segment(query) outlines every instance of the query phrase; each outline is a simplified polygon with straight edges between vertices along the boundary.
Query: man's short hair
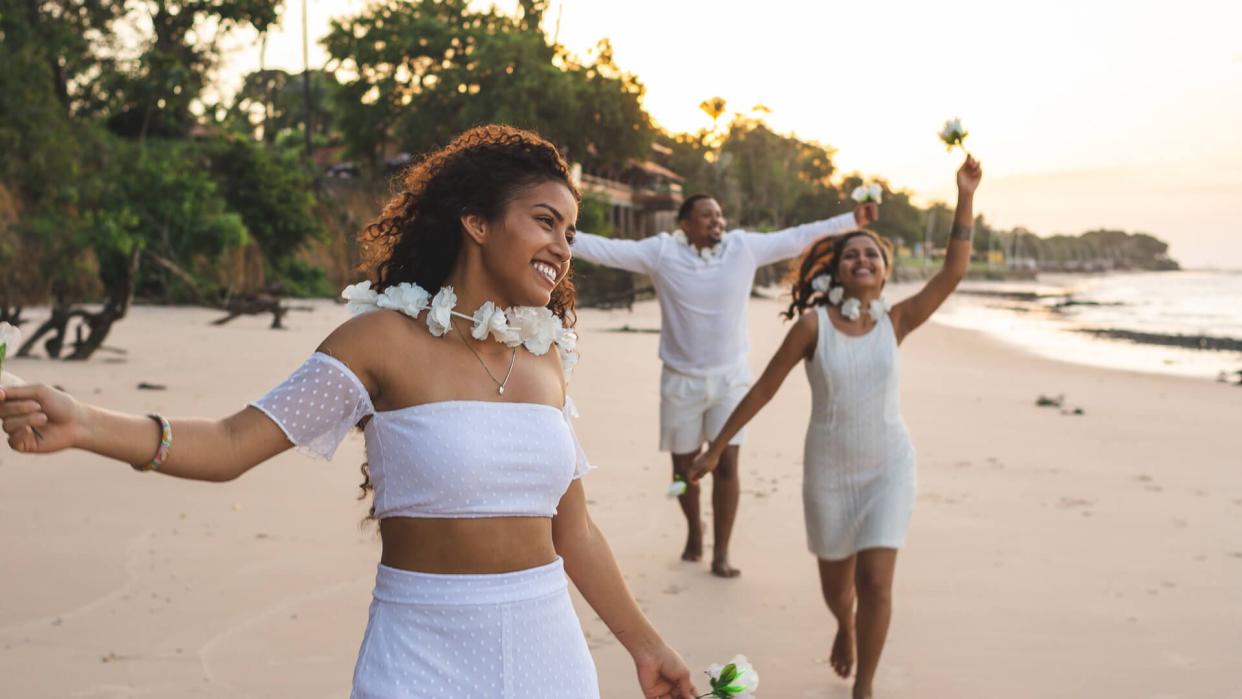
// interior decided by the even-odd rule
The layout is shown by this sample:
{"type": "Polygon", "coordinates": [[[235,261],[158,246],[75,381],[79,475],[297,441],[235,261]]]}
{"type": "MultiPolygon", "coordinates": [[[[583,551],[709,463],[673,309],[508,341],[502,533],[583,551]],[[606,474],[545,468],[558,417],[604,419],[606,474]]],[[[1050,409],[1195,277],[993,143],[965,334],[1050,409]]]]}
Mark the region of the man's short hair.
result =
{"type": "Polygon", "coordinates": [[[714,198],[706,193],[697,193],[691,195],[684,200],[678,210],[677,217],[678,222],[688,219],[693,211],[696,204],[700,201],[714,198]]]}

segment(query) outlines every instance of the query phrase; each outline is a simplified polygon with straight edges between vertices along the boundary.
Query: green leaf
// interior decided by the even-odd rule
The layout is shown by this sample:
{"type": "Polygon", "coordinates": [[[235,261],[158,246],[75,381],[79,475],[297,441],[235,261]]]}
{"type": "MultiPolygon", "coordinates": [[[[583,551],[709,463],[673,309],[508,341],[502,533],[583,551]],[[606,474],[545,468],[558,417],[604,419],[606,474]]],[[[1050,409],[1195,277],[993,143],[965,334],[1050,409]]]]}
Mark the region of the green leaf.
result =
{"type": "Polygon", "coordinates": [[[6,357],[7,351],[7,343],[0,343],[0,372],[4,371],[3,370],[3,365],[6,357]]]}
{"type": "Polygon", "coordinates": [[[733,682],[733,680],[737,678],[738,674],[736,665],[734,663],[730,663],[723,668],[719,677],[720,685],[728,685],[733,682]]]}

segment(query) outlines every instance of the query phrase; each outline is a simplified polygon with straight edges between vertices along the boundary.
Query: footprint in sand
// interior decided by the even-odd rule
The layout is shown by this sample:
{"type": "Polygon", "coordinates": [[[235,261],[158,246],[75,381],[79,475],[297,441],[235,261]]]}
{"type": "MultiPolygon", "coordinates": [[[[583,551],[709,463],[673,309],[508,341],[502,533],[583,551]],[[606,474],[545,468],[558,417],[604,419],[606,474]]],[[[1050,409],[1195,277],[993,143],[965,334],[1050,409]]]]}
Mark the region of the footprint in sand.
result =
{"type": "Polygon", "coordinates": [[[1093,505],[1095,501],[1080,498],[1061,497],[1058,503],[1058,507],[1065,509],[1070,509],[1080,507],[1087,507],[1093,505]]]}
{"type": "Polygon", "coordinates": [[[672,584],[665,588],[662,592],[668,595],[677,595],[689,588],[685,587],[687,586],[672,584]]]}
{"type": "Polygon", "coordinates": [[[953,465],[957,468],[966,468],[972,466],[972,462],[968,461],[958,461],[953,465]]]}
{"type": "Polygon", "coordinates": [[[1153,481],[1153,478],[1149,475],[1141,474],[1134,477],[1134,480],[1145,483],[1149,483],[1153,481]]]}

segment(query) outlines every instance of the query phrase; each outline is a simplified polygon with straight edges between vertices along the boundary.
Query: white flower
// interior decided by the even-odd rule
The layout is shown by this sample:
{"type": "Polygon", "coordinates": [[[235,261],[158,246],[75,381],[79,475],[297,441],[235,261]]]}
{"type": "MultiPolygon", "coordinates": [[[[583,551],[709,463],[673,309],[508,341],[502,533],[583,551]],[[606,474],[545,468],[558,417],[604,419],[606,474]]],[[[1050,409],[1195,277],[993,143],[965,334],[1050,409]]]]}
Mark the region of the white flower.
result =
{"type": "Polygon", "coordinates": [[[744,655],[738,655],[728,664],[734,667],[733,676],[722,682],[722,674],[727,666],[713,664],[706,670],[712,680],[713,693],[709,696],[728,698],[740,698],[753,696],[759,685],[759,675],[744,655]]]}
{"type": "Polygon", "coordinates": [[[498,341],[511,347],[519,343],[517,332],[509,327],[504,310],[498,307],[491,301],[486,301],[472,316],[473,324],[471,334],[476,340],[485,340],[490,333],[498,341]]]}
{"type": "Polygon", "coordinates": [[[557,334],[555,341],[559,349],[563,352],[574,352],[576,349],[576,345],[578,338],[576,331],[571,328],[560,327],[557,334]]]}
{"type": "Polygon", "coordinates": [[[820,293],[827,293],[832,287],[832,279],[830,275],[826,274],[822,274],[812,279],[811,284],[812,289],[820,293]]]}
{"type": "Polygon", "coordinates": [[[890,307],[887,301],[882,298],[872,299],[869,305],[868,312],[873,319],[878,322],[888,313],[890,307]]]}
{"type": "Polygon", "coordinates": [[[562,329],[560,318],[556,316],[546,307],[527,307],[508,309],[507,316],[510,327],[517,332],[522,345],[533,354],[540,355],[546,353],[562,329]]]}
{"type": "Polygon", "coordinates": [[[444,286],[435,296],[432,300],[426,321],[430,332],[435,336],[443,336],[450,328],[453,309],[457,302],[456,294],[451,286],[444,286]]]}
{"type": "Polygon", "coordinates": [[[21,330],[18,327],[6,322],[0,322],[0,373],[2,373],[2,369],[5,358],[11,351],[16,352],[21,342],[22,336],[21,330]]]}
{"type": "Polygon", "coordinates": [[[830,289],[828,296],[829,303],[833,305],[841,305],[845,290],[843,286],[838,286],[830,289]]]}
{"type": "Polygon", "coordinates": [[[684,494],[688,490],[688,485],[686,481],[679,479],[672,482],[668,487],[666,493],[667,497],[672,498],[678,497],[684,494]]]}
{"type": "Polygon", "coordinates": [[[671,235],[675,241],[687,246],[698,256],[705,261],[710,261],[722,254],[724,242],[723,240],[712,246],[697,248],[690,242],[688,236],[680,229],[676,229],[671,235]]]}
{"type": "Polygon", "coordinates": [[[960,118],[955,118],[945,122],[945,124],[939,135],[940,138],[950,150],[955,146],[961,146],[968,133],[961,124],[960,118]]]}
{"type": "Polygon", "coordinates": [[[0,322],[0,345],[4,345],[13,348],[20,344],[22,337],[21,331],[18,327],[6,322],[0,322]]]}
{"type": "Polygon", "coordinates": [[[573,351],[567,351],[559,347],[564,379],[566,383],[570,382],[575,367],[579,360],[579,354],[573,351]]]}
{"type": "Polygon", "coordinates": [[[375,305],[379,308],[397,310],[415,318],[428,307],[429,293],[418,285],[406,282],[388,287],[376,300],[375,305]]]}
{"type": "Polygon", "coordinates": [[[867,202],[881,203],[883,190],[879,184],[873,183],[869,185],[862,185],[855,188],[850,197],[855,201],[860,203],[867,202]]]}
{"type": "Polygon", "coordinates": [[[861,316],[861,302],[855,298],[848,298],[841,306],[840,310],[842,315],[851,321],[856,320],[861,316]]]}
{"type": "Polygon", "coordinates": [[[347,286],[341,293],[341,297],[347,301],[346,309],[350,314],[355,315],[368,312],[375,309],[378,296],[376,292],[371,290],[370,280],[347,286]]]}

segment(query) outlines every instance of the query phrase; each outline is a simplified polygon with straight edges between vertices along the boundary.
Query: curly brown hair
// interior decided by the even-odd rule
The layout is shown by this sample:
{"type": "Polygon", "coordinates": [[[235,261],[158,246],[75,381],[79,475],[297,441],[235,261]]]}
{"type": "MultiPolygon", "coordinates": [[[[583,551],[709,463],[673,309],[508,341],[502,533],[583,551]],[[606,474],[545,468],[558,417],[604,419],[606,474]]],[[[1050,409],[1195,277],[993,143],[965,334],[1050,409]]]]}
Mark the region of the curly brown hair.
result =
{"type": "Polygon", "coordinates": [[[815,278],[826,273],[836,282],[839,260],[848,241],[857,237],[867,237],[874,241],[879,248],[887,267],[891,270],[894,250],[892,242],[886,238],[868,229],[862,229],[841,235],[822,239],[810,246],[790,273],[786,281],[791,284],[791,302],[789,308],[781,314],[787,319],[792,319],[811,307],[829,304],[828,294],[814,289],[811,283],[815,278]]]}
{"type": "MultiPolygon", "coordinates": [[[[362,261],[360,266],[378,292],[407,281],[434,293],[443,285],[461,252],[461,216],[473,213],[493,222],[501,217],[508,203],[526,188],[550,181],[566,185],[578,202],[581,195],[573,183],[568,165],[553,145],[535,133],[504,125],[486,125],[467,130],[443,148],[431,152],[407,169],[400,178],[401,189],[388,201],[379,217],[363,229],[358,238],[362,261]]],[[[553,291],[547,307],[569,328],[575,324],[576,293],[571,269],[553,291]]],[[[361,500],[373,489],[368,463],[362,465],[361,500]]],[[[374,505],[364,523],[374,520],[374,505]]]]}
{"type": "MultiPolygon", "coordinates": [[[[365,227],[358,237],[362,260],[360,268],[371,277],[376,292],[404,282],[415,283],[433,293],[441,287],[451,271],[461,250],[461,216],[473,213],[491,221],[499,219],[508,203],[525,188],[551,181],[566,185],[578,202],[581,196],[572,181],[569,167],[553,145],[535,133],[504,125],[485,125],[463,132],[445,147],[430,153],[407,169],[401,178],[401,189],[388,202],[377,220],[365,227]]],[[[574,326],[576,295],[571,270],[553,291],[548,307],[568,327],[574,326]]]]}

